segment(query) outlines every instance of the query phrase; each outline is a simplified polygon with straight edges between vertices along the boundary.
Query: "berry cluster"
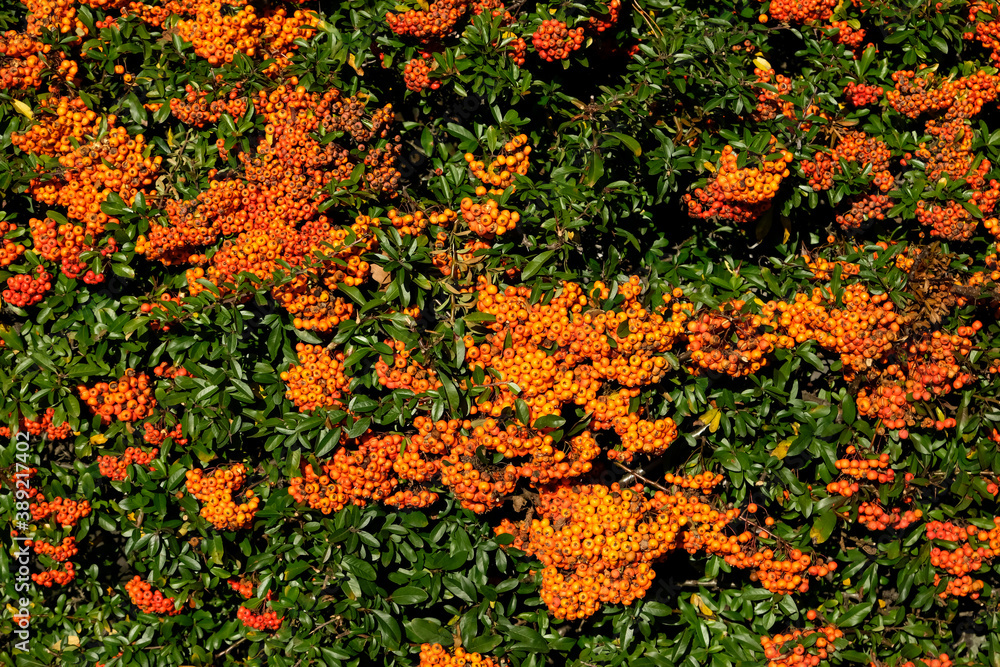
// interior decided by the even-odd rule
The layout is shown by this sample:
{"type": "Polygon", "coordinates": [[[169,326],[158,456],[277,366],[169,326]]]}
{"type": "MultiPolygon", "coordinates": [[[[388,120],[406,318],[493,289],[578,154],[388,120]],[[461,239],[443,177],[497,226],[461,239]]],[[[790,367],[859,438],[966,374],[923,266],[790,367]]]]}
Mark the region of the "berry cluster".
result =
{"type": "Polygon", "coordinates": [[[870,166],[869,175],[865,179],[867,183],[873,185],[884,194],[894,187],[895,180],[888,169],[891,155],[886,143],[859,131],[852,131],[844,135],[833,149],[826,151],[817,151],[813,160],[802,161],[802,169],[810,184],[815,190],[826,190],[832,188],[834,176],[842,174],[841,160],[858,165],[859,170],[870,166]]]}
{"type": "Polygon", "coordinates": [[[324,346],[296,343],[296,350],[299,362],[280,374],[280,378],[287,386],[286,397],[293,402],[300,411],[307,412],[322,408],[336,408],[343,404],[342,399],[348,392],[350,381],[344,374],[345,355],[341,351],[333,355],[324,346]]]}
{"type": "Polygon", "coordinates": [[[853,458],[838,459],[835,463],[835,467],[843,474],[858,480],[864,479],[870,482],[877,482],[881,484],[891,483],[895,478],[895,472],[889,467],[890,459],[889,453],[882,453],[876,458],[865,458],[855,457],[858,452],[854,445],[849,445],[845,453],[853,458]]]}
{"type": "Polygon", "coordinates": [[[541,58],[549,62],[566,59],[572,52],[581,48],[584,41],[584,28],[580,27],[572,29],[568,28],[565,22],[554,19],[549,19],[542,22],[531,38],[533,46],[541,58]]]}
{"type": "Polygon", "coordinates": [[[883,87],[863,83],[859,84],[852,81],[845,86],[843,92],[849,103],[855,107],[861,107],[876,104],[878,100],[884,93],[883,87]]]}
{"type": "Polygon", "coordinates": [[[771,0],[770,7],[771,17],[779,21],[799,24],[826,21],[831,17],[838,3],[837,0],[771,0]]]}
{"type": "Polygon", "coordinates": [[[887,195],[879,194],[863,194],[847,200],[851,207],[845,212],[836,215],[836,222],[843,231],[853,234],[859,234],[865,231],[877,220],[884,220],[887,213],[893,206],[893,202],[887,195]]]}
{"type": "Polygon", "coordinates": [[[0,220],[0,268],[7,267],[19,258],[23,254],[26,249],[24,245],[6,237],[17,230],[16,224],[9,220],[0,220]]]}
{"type": "Polygon", "coordinates": [[[598,33],[602,33],[616,25],[620,16],[621,8],[621,0],[609,0],[606,4],[607,14],[600,16],[590,17],[588,21],[588,28],[592,31],[598,33]]]}
{"type": "Polygon", "coordinates": [[[143,452],[139,447],[127,447],[123,456],[104,455],[99,457],[98,461],[100,474],[111,478],[116,481],[124,481],[127,477],[127,469],[130,464],[146,466],[149,470],[153,470],[152,462],[160,451],[155,447],[148,452],[143,452]]]}
{"type": "Polygon", "coordinates": [[[11,30],[0,34],[0,88],[7,90],[20,90],[39,87],[42,83],[41,73],[45,67],[45,62],[39,55],[44,56],[50,52],[52,48],[50,44],[44,44],[28,35],[11,30]]]}
{"type": "Polygon", "coordinates": [[[75,578],[76,574],[73,563],[67,562],[62,569],[55,569],[31,574],[32,581],[39,585],[50,588],[55,584],[61,586],[67,585],[75,578]]]}
{"type": "MultiPolygon", "coordinates": [[[[784,151],[778,159],[765,161],[758,167],[738,167],[738,155],[731,146],[727,145],[723,149],[714,179],[704,188],[696,188],[692,194],[684,194],[683,201],[687,204],[689,216],[703,219],[718,218],[741,224],[752,222],[771,206],[774,197],[783,179],[789,175],[788,166],[794,158],[790,152],[784,151]]],[[[772,136],[771,145],[776,142],[772,136]]]]}
{"type": "Polygon", "coordinates": [[[406,389],[418,394],[439,388],[442,384],[437,378],[437,373],[432,369],[428,369],[420,362],[412,358],[413,352],[407,349],[402,341],[390,340],[385,343],[393,350],[392,367],[381,356],[374,366],[379,384],[391,390],[406,389]]]}
{"type": "Polygon", "coordinates": [[[116,419],[123,422],[134,422],[139,421],[151,415],[156,404],[149,376],[129,368],[119,380],[110,382],[101,382],[90,388],[80,384],[77,388],[80,399],[86,403],[93,414],[100,415],[102,421],[106,426],[116,419]]]}
{"type": "Polygon", "coordinates": [[[756,372],[767,362],[766,355],[773,351],[778,340],[778,335],[762,330],[760,317],[750,315],[744,312],[745,303],[742,299],[720,305],[719,309],[705,312],[691,319],[688,323],[687,350],[693,363],[689,370],[693,375],[705,370],[717,373],[722,373],[735,377],[742,377],[756,372]]]}
{"type": "Polygon", "coordinates": [[[770,667],[814,667],[829,657],[836,649],[833,642],[843,637],[843,631],[832,625],[817,629],[795,630],[785,634],[777,634],[772,637],[761,636],[761,644],[770,667]],[[821,635],[814,641],[804,642],[805,639],[815,634],[821,635]]]}
{"type": "Polygon", "coordinates": [[[414,37],[423,41],[429,41],[447,35],[464,16],[469,8],[469,0],[436,0],[428,6],[427,11],[415,10],[397,14],[387,11],[386,20],[391,30],[397,34],[414,37]]]}
{"type": "MultiPolygon", "coordinates": [[[[393,464],[403,441],[402,436],[394,435],[376,436],[369,432],[357,440],[357,449],[349,450],[343,445],[336,451],[332,460],[321,464],[321,474],[317,474],[311,463],[304,464],[302,469],[303,477],[294,477],[290,480],[289,493],[298,503],[305,504],[326,514],[340,510],[348,504],[362,506],[371,501],[381,501],[391,497],[399,481],[392,475],[393,464]]],[[[345,435],[340,444],[347,444],[345,435]]]]}
{"type": "MultiPolygon", "coordinates": [[[[966,596],[977,600],[985,584],[980,580],[971,578],[968,573],[979,571],[1000,553],[1000,517],[995,517],[994,522],[995,527],[988,531],[970,525],[964,528],[957,526],[950,522],[930,521],[926,527],[926,536],[928,540],[941,540],[959,544],[952,551],[935,546],[930,550],[931,564],[944,570],[952,578],[945,580],[946,588],[937,595],[943,599],[954,596],[966,596]]],[[[940,584],[943,579],[939,574],[935,574],[935,585],[940,584]]]]}
{"type": "Polygon", "coordinates": [[[404,214],[392,208],[387,214],[389,223],[402,235],[420,235],[430,224],[448,228],[457,218],[457,212],[447,208],[438,213],[432,213],[428,215],[421,211],[417,210],[412,213],[404,214]]]}
{"type": "Polygon", "coordinates": [[[106,224],[120,222],[102,211],[101,206],[112,192],[129,202],[151,185],[162,161],[162,156],[146,157],[147,145],[142,134],[130,136],[124,128],[116,126],[117,117],[91,118],[84,112],[75,109],[76,103],[68,103],[66,114],[49,113],[41,118],[39,136],[54,132],[61,138],[55,146],[33,141],[31,150],[54,151],[65,145],[65,138],[92,133],[94,124],[107,121],[108,130],[104,135],[85,142],[71,151],[56,154],[62,170],[59,177],[49,180],[33,179],[29,185],[29,194],[44,205],[65,207],[67,220],[59,224],[51,218],[29,220],[35,250],[42,258],[60,263],[62,272],[71,279],[85,273],[85,280],[91,284],[103,281],[103,273],[91,273],[80,256],[85,252],[98,250],[103,258],[118,251],[113,235],[105,235],[106,224]],[[70,114],[73,120],[65,120],[70,114]]]}
{"type": "Polygon", "coordinates": [[[187,491],[204,504],[199,514],[220,530],[237,530],[250,524],[259,506],[259,499],[250,488],[245,493],[246,501],[241,503],[234,502],[233,495],[245,482],[245,467],[241,464],[236,464],[229,468],[219,468],[207,476],[203,476],[203,471],[199,469],[188,470],[185,474],[187,491]]]}
{"type": "Polygon", "coordinates": [[[91,511],[91,504],[87,499],[76,501],[57,497],[50,501],[46,501],[43,495],[39,493],[35,497],[34,501],[29,506],[33,521],[40,521],[53,515],[56,522],[65,527],[75,527],[79,520],[90,515],[91,511]]]}
{"type": "Polygon", "coordinates": [[[175,607],[175,598],[165,598],[159,590],[153,591],[149,583],[141,580],[136,574],[125,586],[131,600],[143,613],[167,615],[172,616],[180,613],[181,609],[175,607]]]}
{"type": "MultiPolygon", "coordinates": [[[[486,185],[492,188],[501,190],[512,185],[516,174],[526,175],[529,168],[529,156],[532,149],[528,143],[528,136],[523,134],[515,137],[504,145],[502,152],[493,159],[488,167],[481,161],[476,160],[474,155],[469,153],[464,156],[472,175],[486,185]]],[[[477,191],[477,195],[487,194],[477,191]]],[[[500,194],[499,191],[492,194],[500,194]]]]}
{"type": "Polygon", "coordinates": [[[2,297],[8,303],[14,306],[23,308],[33,305],[42,301],[46,293],[52,289],[52,277],[41,264],[35,268],[35,276],[29,273],[13,275],[6,280],[7,288],[3,290],[2,297]]]}
{"type": "Polygon", "coordinates": [[[922,518],[923,513],[920,509],[903,511],[897,507],[887,511],[880,503],[867,501],[860,504],[858,508],[858,522],[870,530],[885,530],[890,528],[898,530],[903,530],[922,518]]]}
{"type": "Polygon", "coordinates": [[[270,609],[260,612],[255,612],[249,608],[241,605],[237,611],[237,617],[245,627],[263,631],[276,631],[280,629],[284,620],[284,617],[278,617],[276,612],[270,609]]]}
{"type": "Polygon", "coordinates": [[[11,134],[11,142],[14,146],[27,153],[55,157],[71,153],[75,150],[74,141],[78,144],[83,144],[97,135],[102,120],[96,112],[88,108],[80,97],[52,96],[40,102],[37,109],[38,123],[23,132],[15,132],[11,134]]]}
{"type": "Polygon", "coordinates": [[[450,653],[440,644],[431,644],[425,643],[420,646],[419,667],[499,667],[499,663],[478,653],[469,652],[458,646],[450,653]]]}
{"type": "Polygon", "coordinates": [[[440,82],[431,80],[429,76],[431,68],[427,61],[423,58],[414,58],[409,61],[404,68],[403,76],[406,87],[410,90],[415,92],[419,92],[426,89],[437,90],[440,86],[440,82]]]}
{"type": "Polygon", "coordinates": [[[172,15],[180,15],[173,28],[182,39],[191,43],[195,53],[213,66],[231,63],[236,53],[241,53],[249,58],[274,59],[264,70],[264,74],[273,75],[288,65],[292,54],[298,48],[295,40],[311,38],[316,32],[319,19],[314,12],[295,10],[290,16],[284,7],[271,8],[258,17],[257,10],[246,0],[168,0],[163,5],[157,6],[134,2],[129,3],[127,12],[158,28],[172,15]]]}
{"type": "Polygon", "coordinates": [[[829,28],[837,30],[834,40],[838,43],[855,50],[860,48],[866,35],[865,29],[861,28],[854,28],[849,21],[831,21],[829,28]]]}
{"type": "Polygon", "coordinates": [[[198,91],[189,83],[185,88],[186,97],[180,98],[172,98],[169,103],[171,114],[183,123],[199,128],[203,127],[208,123],[216,124],[225,113],[236,119],[240,119],[246,112],[249,100],[240,97],[240,83],[232,85],[228,92],[222,90],[218,97],[211,102],[207,102],[208,93],[204,91],[198,91]]]}
{"type": "MultiPolygon", "coordinates": [[[[954,664],[951,658],[946,653],[942,653],[937,656],[931,655],[925,658],[919,660],[919,664],[912,661],[908,661],[900,665],[900,667],[950,667],[954,664]]],[[[872,663],[872,667],[879,667],[873,663],[872,663]]]]}
{"type": "MultiPolygon", "coordinates": [[[[789,120],[795,121],[799,119],[799,113],[794,102],[789,101],[788,96],[795,92],[792,79],[786,76],[777,74],[765,61],[760,63],[763,67],[755,66],[754,71],[758,102],[754,109],[752,116],[754,120],[761,121],[771,120],[780,115],[789,120]]],[[[811,104],[802,111],[802,127],[806,130],[811,127],[811,116],[828,120],[828,115],[815,104],[811,104]]]]}
{"type": "Polygon", "coordinates": [[[151,223],[149,236],[138,236],[136,251],[165,264],[189,263],[197,265],[186,273],[191,296],[206,290],[202,278],[228,293],[245,272],[264,282],[285,271],[282,261],[293,268],[292,281],[272,287],[272,296],[294,316],[294,326],[326,332],[351,314],[352,305],[333,295],[339,282],[354,286],[368,278],[371,269],[360,255],[374,247],[377,221],[360,215],[351,226],[336,225],[320,213],[320,206],[328,196],[329,185],[348,180],[361,161],[368,190],[394,195],[401,173],[394,167],[399,154],[399,136],[386,147],[372,145],[387,137],[393,117],[391,104],[366,114],[364,100],[331,90],[323,94],[309,93],[292,76],[287,84],[260,93],[250,101],[266,121],[265,134],[252,154],[239,153],[242,176],[210,181],[209,188],[192,201],[168,199],[164,205],[170,225],[151,223]],[[339,132],[353,149],[334,142],[322,143],[321,136],[339,132]],[[223,239],[210,259],[202,249],[223,239]]]}
{"type": "Polygon", "coordinates": [[[460,211],[472,231],[483,238],[492,239],[516,228],[517,224],[520,220],[519,212],[502,209],[494,199],[487,198],[485,204],[476,204],[471,198],[465,197],[460,204],[460,211]]]}
{"type": "Polygon", "coordinates": [[[61,544],[55,544],[47,542],[43,540],[28,540],[25,542],[26,546],[33,548],[36,554],[46,556],[60,563],[67,561],[78,553],[79,551],[74,537],[67,536],[63,538],[61,544]]]}
{"type": "Polygon", "coordinates": [[[0,436],[9,437],[23,431],[31,435],[43,437],[49,440],[60,440],[68,438],[72,431],[69,422],[63,422],[57,426],[54,422],[54,408],[47,408],[40,420],[33,420],[23,416],[20,420],[18,429],[12,434],[8,427],[0,427],[0,436]]]}
{"type": "Polygon", "coordinates": [[[143,441],[148,444],[157,447],[161,445],[168,439],[172,439],[177,444],[182,446],[188,444],[188,439],[182,437],[182,426],[179,422],[169,429],[164,426],[157,426],[150,422],[143,423],[143,441]]]}

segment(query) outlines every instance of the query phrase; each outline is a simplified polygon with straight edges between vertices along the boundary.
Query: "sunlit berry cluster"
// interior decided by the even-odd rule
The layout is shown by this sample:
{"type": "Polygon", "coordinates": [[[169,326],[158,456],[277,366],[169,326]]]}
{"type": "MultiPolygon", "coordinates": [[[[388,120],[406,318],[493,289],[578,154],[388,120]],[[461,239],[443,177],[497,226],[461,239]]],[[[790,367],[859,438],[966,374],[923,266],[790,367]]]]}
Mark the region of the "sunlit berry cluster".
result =
{"type": "Polygon", "coordinates": [[[106,121],[108,129],[105,134],[84,142],[69,152],[59,152],[57,156],[61,169],[58,177],[51,179],[34,178],[29,185],[29,192],[34,199],[45,205],[65,207],[65,221],[58,221],[50,217],[28,220],[35,250],[42,258],[59,263],[62,271],[68,278],[76,278],[82,274],[89,284],[103,281],[103,272],[92,272],[81,258],[83,253],[96,250],[105,258],[118,251],[114,236],[105,233],[107,224],[120,222],[103,212],[101,206],[112,192],[131,204],[136,195],[152,185],[162,160],[161,156],[149,157],[144,135],[129,135],[125,128],[116,126],[117,118],[112,115],[91,119],[83,112],[75,109],[76,103],[69,103],[65,115],[59,116],[60,107],[40,118],[41,135],[55,133],[60,143],[53,146],[32,141],[30,149],[45,152],[62,150],[68,137],[91,132],[94,124],[106,121]],[[71,113],[74,120],[69,128],[65,117],[71,113]]]}
{"type": "Polygon", "coordinates": [[[539,56],[549,62],[566,59],[574,51],[582,47],[584,39],[584,27],[569,29],[565,22],[554,19],[549,19],[542,22],[531,37],[532,44],[539,56]]]}
{"type": "Polygon", "coordinates": [[[237,530],[249,525],[257,511],[260,501],[252,489],[245,490],[245,502],[238,502],[232,497],[246,482],[246,471],[243,464],[236,464],[228,468],[219,468],[207,475],[200,469],[189,470],[185,474],[187,491],[203,504],[199,514],[220,530],[237,530]]]}
{"type": "Polygon", "coordinates": [[[836,649],[834,642],[844,636],[843,630],[829,625],[821,628],[801,630],[795,629],[787,633],[761,637],[761,644],[770,667],[814,667],[827,659],[836,649]],[[813,641],[805,641],[813,634],[821,635],[813,641]]]}
{"type": "Polygon", "coordinates": [[[441,211],[428,214],[417,209],[411,213],[403,213],[395,209],[390,209],[387,214],[389,223],[402,235],[419,235],[430,225],[434,225],[442,227],[449,227],[457,218],[457,213],[448,207],[441,211]]]}
{"type": "Polygon", "coordinates": [[[32,435],[41,437],[50,441],[67,439],[72,432],[69,422],[63,422],[58,425],[54,423],[55,408],[47,408],[40,419],[34,420],[22,415],[17,429],[12,434],[9,427],[0,427],[0,436],[9,437],[22,431],[32,435]]]}
{"type": "Polygon", "coordinates": [[[152,462],[160,451],[155,447],[148,452],[144,452],[140,447],[128,447],[122,456],[105,455],[98,458],[99,470],[101,475],[107,476],[116,481],[124,481],[127,477],[127,467],[132,464],[146,467],[150,470],[153,470],[152,462]]]}
{"type": "Polygon", "coordinates": [[[792,23],[806,23],[824,21],[831,17],[838,3],[837,0],[771,0],[769,7],[771,17],[778,21],[786,21],[792,23]]]}
{"type": "Polygon", "coordinates": [[[43,43],[26,34],[10,30],[0,34],[0,88],[7,90],[21,90],[38,87],[43,83],[41,74],[46,64],[44,58],[52,49],[51,45],[43,43]]]}
{"type": "Polygon", "coordinates": [[[11,233],[15,232],[18,228],[16,224],[9,220],[0,220],[0,268],[7,267],[19,258],[24,252],[26,248],[23,244],[7,237],[11,233]]]}
{"type": "Polygon", "coordinates": [[[926,536],[928,540],[941,540],[958,544],[954,549],[941,548],[934,545],[930,552],[930,561],[933,566],[941,569],[951,577],[946,579],[939,574],[935,574],[935,587],[944,581],[947,587],[937,595],[942,599],[950,597],[967,596],[977,600],[985,584],[980,580],[972,578],[968,575],[979,571],[1000,554],[1000,517],[995,517],[993,529],[987,530],[971,525],[965,527],[957,526],[951,522],[931,521],[926,524],[926,536]]]}
{"type": "Polygon", "coordinates": [[[127,12],[158,28],[172,15],[181,16],[172,26],[179,36],[192,44],[195,53],[213,66],[231,63],[235,54],[240,53],[252,59],[274,59],[264,70],[266,74],[275,74],[289,64],[292,53],[298,48],[294,41],[301,39],[307,40],[315,34],[318,18],[314,12],[295,10],[290,13],[283,7],[271,5],[263,14],[258,15],[256,8],[245,0],[207,1],[169,0],[162,5],[147,5],[140,2],[130,2],[127,12]]]}
{"type": "MultiPolygon", "coordinates": [[[[337,511],[350,504],[362,506],[372,501],[382,501],[391,496],[396,488],[398,481],[392,473],[393,464],[403,439],[398,435],[375,436],[369,432],[356,441],[357,448],[352,450],[342,445],[335,453],[333,459],[322,464],[319,473],[308,463],[303,465],[301,477],[294,477],[290,480],[289,493],[298,503],[305,504],[326,514],[337,511]]],[[[341,445],[350,444],[344,436],[341,445]]]]}
{"type": "Polygon", "coordinates": [[[413,358],[413,350],[408,349],[404,342],[396,340],[390,340],[385,342],[393,351],[391,366],[381,356],[375,364],[376,375],[379,383],[391,390],[402,389],[408,389],[418,394],[439,388],[441,384],[435,371],[427,368],[420,362],[413,358]]]}
{"type": "Polygon", "coordinates": [[[260,612],[256,612],[245,606],[241,605],[237,611],[237,617],[245,627],[263,631],[276,631],[280,629],[284,620],[284,617],[279,617],[275,611],[268,609],[260,612]]]}
{"type": "Polygon", "coordinates": [[[13,306],[23,308],[37,304],[45,298],[46,293],[52,289],[52,277],[42,265],[38,265],[33,273],[28,273],[13,275],[6,280],[6,288],[2,293],[3,300],[13,306]]]}
{"type": "Polygon", "coordinates": [[[853,131],[845,134],[832,150],[816,152],[813,160],[802,161],[802,169],[809,181],[809,185],[816,190],[826,190],[832,188],[834,176],[842,174],[841,160],[857,165],[858,172],[871,167],[865,180],[885,194],[894,187],[895,179],[889,171],[889,166],[891,155],[886,143],[875,137],[871,137],[860,131],[853,131]]]}
{"type": "Polygon", "coordinates": [[[757,372],[767,361],[767,355],[773,351],[779,337],[771,332],[761,331],[761,318],[744,312],[745,301],[737,300],[723,304],[717,309],[705,311],[693,317],[687,324],[687,350],[693,363],[689,371],[695,374],[705,371],[726,374],[735,377],[741,377],[757,372]]]}
{"type": "Polygon", "coordinates": [[[50,516],[54,518],[55,522],[65,527],[75,527],[80,520],[90,515],[91,511],[91,503],[85,499],[78,501],[57,497],[50,501],[46,501],[43,495],[39,493],[29,507],[33,520],[37,522],[46,519],[50,516]]]}
{"type": "Polygon", "coordinates": [[[62,542],[59,544],[50,543],[43,540],[28,540],[24,543],[33,549],[36,554],[42,555],[61,563],[66,561],[76,555],[79,551],[74,537],[68,536],[63,538],[62,542]]]}
{"type": "Polygon", "coordinates": [[[753,119],[759,121],[765,121],[773,119],[780,114],[786,119],[793,121],[799,120],[801,115],[801,125],[803,129],[808,130],[812,123],[811,117],[827,119],[828,115],[815,104],[809,104],[806,108],[799,110],[795,103],[787,98],[802,87],[793,87],[793,80],[786,76],[777,74],[775,70],[769,66],[755,66],[753,71],[756,78],[754,87],[757,97],[757,102],[752,115],[753,119]]]}
{"type": "Polygon", "coordinates": [[[455,26],[464,16],[469,8],[469,0],[436,0],[430,3],[427,10],[414,10],[397,14],[387,11],[386,20],[391,30],[397,34],[413,37],[425,41],[444,36],[451,32],[455,26]]]}
{"type": "Polygon", "coordinates": [[[27,153],[54,157],[71,153],[75,150],[74,141],[81,145],[97,135],[102,120],[96,112],[87,107],[81,97],[53,96],[39,102],[37,112],[38,122],[23,132],[15,132],[11,134],[11,142],[14,146],[27,153]]]}
{"type": "Polygon", "coordinates": [[[187,263],[196,265],[186,273],[190,295],[205,291],[204,279],[227,294],[245,272],[266,283],[285,271],[282,261],[292,267],[291,281],[272,285],[273,298],[293,315],[294,326],[327,332],[352,314],[353,306],[336,295],[339,283],[355,286],[368,278],[371,269],[360,256],[374,247],[377,220],[360,215],[351,226],[334,224],[319,211],[331,184],[347,181],[360,163],[364,163],[364,182],[369,190],[395,196],[400,174],[395,167],[399,152],[398,136],[385,147],[378,144],[388,137],[393,115],[391,104],[369,112],[361,95],[349,97],[334,89],[321,93],[308,93],[292,76],[288,84],[260,92],[250,100],[266,122],[264,137],[257,144],[253,154],[239,153],[239,176],[214,181],[192,201],[169,199],[164,203],[169,225],[150,222],[150,234],[137,238],[136,251],[167,265],[187,263]],[[344,144],[320,141],[321,135],[342,132],[344,144]],[[217,247],[211,258],[203,251],[208,245],[217,247]]]}
{"type": "Polygon", "coordinates": [[[483,162],[475,159],[474,155],[469,153],[464,156],[472,175],[485,185],[495,189],[501,190],[513,184],[515,175],[526,175],[529,168],[529,158],[532,148],[528,143],[528,136],[523,134],[515,137],[504,145],[502,152],[493,159],[488,166],[483,162]]]}
{"type": "Polygon", "coordinates": [[[144,613],[173,616],[180,613],[181,609],[175,607],[175,598],[165,598],[159,590],[153,591],[150,583],[142,580],[138,574],[124,585],[131,601],[144,613]]]}
{"type": "Polygon", "coordinates": [[[81,384],[77,388],[79,397],[89,408],[92,413],[100,416],[102,421],[106,426],[114,421],[133,422],[139,421],[151,415],[156,404],[153,394],[153,386],[148,375],[128,368],[124,375],[116,381],[98,383],[91,388],[81,384]]]}
{"type": "Polygon", "coordinates": [[[432,81],[429,76],[431,69],[430,64],[424,58],[413,58],[405,65],[403,75],[404,82],[407,88],[412,91],[417,92],[427,89],[437,89],[441,86],[439,81],[432,81]]]}
{"type": "Polygon", "coordinates": [[[431,644],[425,643],[420,646],[419,667],[499,667],[499,663],[492,658],[484,656],[478,653],[469,652],[458,646],[450,652],[440,644],[431,644]]]}
{"type": "Polygon", "coordinates": [[[855,445],[850,445],[846,451],[847,455],[853,458],[838,459],[835,463],[835,467],[843,475],[851,479],[843,479],[832,482],[827,485],[828,493],[849,497],[857,493],[860,488],[859,481],[864,481],[881,484],[891,483],[895,478],[895,473],[889,466],[890,458],[888,453],[882,453],[878,458],[867,458],[854,456],[858,453],[855,445]]]}
{"type": "Polygon", "coordinates": [[[62,569],[54,569],[31,574],[31,578],[34,583],[47,588],[51,588],[54,585],[64,586],[70,583],[76,576],[75,565],[71,562],[66,562],[62,569]]]}
{"type": "Polygon", "coordinates": [[[350,379],[344,375],[345,356],[342,351],[332,354],[323,346],[301,343],[297,343],[296,347],[299,363],[282,372],[279,377],[287,386],[286,397],[293,402],[300,411],[305,412],[323,408],[334,408],[342,405],[350,384],[350,379]]]}
{"type": "Polygon", "coordinates": [[[167,439],[172,439],[174,443],[182,446],[188,444],[188,439],[182,437],[182,427],[181,423],[177,423],[171,428],[155,425],[151,422],[147,422],[143,424],[143,431],[142,436],[145,443],[158,447],[164,443],[167,439]]]}
{"type": "Polygon", "coordinates": [[[858,523],[873,531],[890,529],[903,530],[923,518],[923,512],[919,509],[905,511],[894,507],[887,511],[879,502],[864,501],[858,506],[858,523]]]}
{"type": "Polygon", "coordinates": [[[216,124],[225,113],[238,121],[247,112],[248,100],[240,95],[240,84],[236,83],[227,91],[220,91],[211,102],[206,101],[209,93],[205,91],[199,91],[189,84],[185,87],[185,96],[181,98],[172,98],[169,103],[171,114],[183,123],[197,127],[203,127],[208,123],[216,124]]]}
{"type": "Polygon", "coordinates": [[[852,81],[847,84],[843,91],[846,98],[851,105],[855,107],[862,107],[872,105],[877,103],[879,98],[884,94],[884,87],[861,83],[856,83],[852,81]]]}
{"type": "Polygon", "coordinates": [[[714,178],[703,188],[698,188],[683,197],[689,216],[704,219],[717,218],[741,224],[752,222],[770,207],[783,179],[789,175],[788,167],[794,156],[785,150],[778,159],[761,161],[758,166],[738,168],[739,154],[728,144],[723,149],[714,178]]]}
{"type": "MultiPolygon", "coordinates": [[[[926,657],[920,659],[917,663],[909,661],[903,663],[898,667],[950,667],[954,664],[951,658],[946,653],[942,653],[935,656],[932,654],[926,657]]],[[[879,666],[872,662],[872,667],[879,667],[879,666]]]]}
{"type": "Polygon", "coordinates": [[[501,208],[495,199],[487,198],[484,204],[475,203],[471,198],[465,197],[460,204],[460,211],[472,231],[483,238],[490,239],[503,234],[516,228],[517,224],[520,220],[520,216],[518,212],[501,208]]]}

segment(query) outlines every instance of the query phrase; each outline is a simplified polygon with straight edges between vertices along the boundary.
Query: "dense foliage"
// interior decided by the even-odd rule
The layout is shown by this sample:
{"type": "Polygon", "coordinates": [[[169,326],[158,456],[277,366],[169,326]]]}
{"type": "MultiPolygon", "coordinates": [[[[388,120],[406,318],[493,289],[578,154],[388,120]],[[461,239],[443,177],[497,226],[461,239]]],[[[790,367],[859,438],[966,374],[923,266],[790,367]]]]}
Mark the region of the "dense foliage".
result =
{"type": "Polygon", "coordinates": [[[519,2],[444,0],[403,6],[379,0],[293,5],[274,0],[4,0],[0,5],[0,389],[1,501],[11,538],[0,559],[5,594],[0,661],[7,665],[768,665],[1000,665],[1000,512],[997,508],[1000,434],[1000,182],[1000,6],[987,0],[854,0],[519,2]]]}

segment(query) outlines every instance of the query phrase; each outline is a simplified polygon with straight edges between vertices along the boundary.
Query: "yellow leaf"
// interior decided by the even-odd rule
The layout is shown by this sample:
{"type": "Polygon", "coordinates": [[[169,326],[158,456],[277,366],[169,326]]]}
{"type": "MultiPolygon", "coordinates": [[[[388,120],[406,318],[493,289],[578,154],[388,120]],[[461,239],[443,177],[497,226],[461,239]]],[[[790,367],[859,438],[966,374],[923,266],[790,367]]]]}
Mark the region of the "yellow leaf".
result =
{"type": "Polygon", "coordinates": [[[790,237],[790,233],[791,227],[790,219],[786,216],[780,216],[780,217],[784,231],[783,236],[783,243],[787,243],[790,237]]]}
{"type": "Polygon", "coordinates": [[[771,453],[771,455],[779,459],[783,459],[787,454],[789,448],[792,441],[791,439],[785,439],[778,443],[775,448],[771,453]]]}
{"type": "Polygon", "coordinates": [[[167,142],[169,147],[173,147],[174,145],[174,137],[173,133],[169,127],[167,130],[167,142]]]}
{"type": "Polygon", "coordinates": [[[90,437],[89,441],[91,445],[100,445],[106,443],[107,439],[105,435],[98,433],[90,437]]]}
{"type": "Polygon", "coordinates": [[[15,110],[22,115],[29,119],[33,119],[33,112],[29,105],[20,100],[12,100],[12,104],[15,110]]]}
{"type": "Polygon", "coordinates": [[[713,408],[701,415],[700,419],[703,423],[707,424],[710,432],[714,433],[718,430],[721,420],[721,412],[717,409],[713,408]]]}
{"type": "Polygon", "coordinates": [[[845,578],[843,581],[843,585],[849,587],[851,584],[851,579],[849,578],[845,578]]]}
{"type": "Polygon", "coordinates": [[[886,608],[887,604],[885,600],[879,599],[878,601],[880,608],[886,608]]]}
{"type": "Polygon", "coordinates": [[[810,537],[815,543],[819,543],[823,541],[822,536],[819,530],[814,526],[810,530],[810,537]]]}
{"type": "Polygon", "coordinates": [[[75,635],[67,636],[67,643],[72,646],[79,646],[80,644],[79,637],[75,635]]]}
{"type": "Polygon", "coordinates": [[[555,8],[550,8],[549,11],[550,15],[553,15],[557,13],[557,9],[555,8]]]}
{"type": "Polygon", "coordinates": [[[364,70],[357,65],[355,57],[353,53],[349,55],[348,63],[351,68],[355,70],[356,73],[360,76],[364,76],[364,70]]]}
{"type": "Polygon", "coordinates": [[[706,161],[703,165],[705,169],[711,172],[711,173],[715,173],[716,172],[716,168],[714,164],[710,162],[706,161]]]}
{"type": "Polygon", "coordinates": [[[757,57],[753,59],[753,64],[758,68],[763,70],[767,70],[772,69],[768,61],[762,57],[757,57]]]}
{"type": "Polygon", "coordinates": [[[701,614],[708,618],[714,618],[715,614],[703,601],[697,593],[691,595],[690,603],[699,610],[701,614]]]}

